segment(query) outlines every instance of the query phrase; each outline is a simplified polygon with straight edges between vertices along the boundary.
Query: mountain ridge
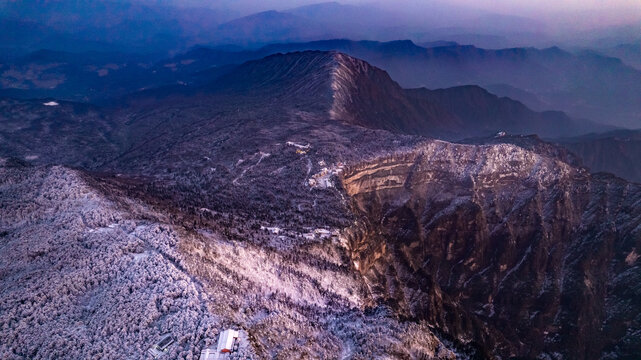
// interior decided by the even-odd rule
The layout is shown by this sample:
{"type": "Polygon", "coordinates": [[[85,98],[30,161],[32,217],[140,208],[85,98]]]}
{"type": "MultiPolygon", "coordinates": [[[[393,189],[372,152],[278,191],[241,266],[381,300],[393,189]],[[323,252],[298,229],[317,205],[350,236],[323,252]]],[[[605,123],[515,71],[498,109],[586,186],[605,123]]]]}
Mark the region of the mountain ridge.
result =
{"type": "Polygon", "coordinates": [[[507,98],[500,98],[477,86],[464,86],[438,90],[418,89],[404,89],[384,71],[364,61],[340,52],[308,50],[283,54],[279,53],[245,63],[211,83],[209,87],[219,93],[231,91],[250,93],[258,91],[270,92],[270,96],[288,97],[290,101],[300,101],[324,103],[332,119],[339,119],[353,124],[403,133],[435,137],[456,138],[489,135],[501,131],[513,133],[538,133],[544,137],[585,133],[598,129],[599,125],[571,119],[561,112],[535,113],[522,104],[507,98]]]}
{"type": "Polygon", "coordinates": [[[639,126],[637,94],[641,91],[629,91],[639,87],[641,72],[613,58],[593,53],[580,53],[574,54],[556,47],[542,49],[532,48],[510,48],[495,50],[479,48],[471,45],[458,45],[424,48],[407,41],[395,42],[355,41],[339,39],[301,43],[268,45],[262,49],[236,54],[245,59],[265,56],[270,53],[309,50],[336,50],[365,60],[373,65],[384,69],[405,88],[423,87],[438,88],[466,85],[478,85],[484,87],[492,87],[502,95],[511,96],[538,111],[547,110],[561,110],[573,117],[581,118],[616,126],[626,126],[634,128],[639,126]],[[394,48],[395,43],[407,52],[402,53],[385,50],[386,45],[394,48]],[[511,87],[521,91],[505,91],[511,87]]]}

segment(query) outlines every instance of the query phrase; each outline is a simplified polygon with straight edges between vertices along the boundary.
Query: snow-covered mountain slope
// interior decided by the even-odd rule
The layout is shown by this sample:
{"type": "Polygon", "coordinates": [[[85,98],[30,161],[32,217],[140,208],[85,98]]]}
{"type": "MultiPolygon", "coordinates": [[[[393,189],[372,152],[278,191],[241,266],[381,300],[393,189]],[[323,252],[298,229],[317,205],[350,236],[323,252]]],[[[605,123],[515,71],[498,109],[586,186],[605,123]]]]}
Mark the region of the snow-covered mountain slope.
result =
{"type": "Polygon", "coordinates": [[[379,306],[363,311],[370,301],[361,278],[345,264],[346,250],[336,237],[324,238],[286,250],[257,245],[248,238],[235,240],[210,229],[187,228],[172,221],[170,215],[135,199],[121,197],[121,190],[81,172],[63,167],[28,167],[6,158],[0,165],[0,275],[0,327],[0,357],[7,359],[93,358],[144,359],[150,356],[145,352],[165,333],[172,333],[177,343],[170,348],[169,358],[196,359],[202,348],[216,342],[218,333],[226,327],[236,327],[249,335],[249,345],[244,351],[248,358],[336,358],[340,353],[345,358],[367,359],[393,353],[407,357],[415,354],[442,359],[453,359],[455,355],[434,335],[425,322],[401,321],[387,307],[379,306]]]}

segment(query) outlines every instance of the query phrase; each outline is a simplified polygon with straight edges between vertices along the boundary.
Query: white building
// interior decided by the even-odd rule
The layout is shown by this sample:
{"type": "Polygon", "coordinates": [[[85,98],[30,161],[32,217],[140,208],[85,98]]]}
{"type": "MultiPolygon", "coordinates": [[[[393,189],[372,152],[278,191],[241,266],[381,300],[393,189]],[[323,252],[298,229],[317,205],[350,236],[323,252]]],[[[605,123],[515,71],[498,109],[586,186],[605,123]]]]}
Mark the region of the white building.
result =
{"type": "Polygon", "coordinates": [[[239,331],[228,329],[219,334],[218,345],[215,347],[211,346],[206,348],[201,351],[200,360],[218,360],[222,358],[226,353],[230,353],[234,351],[234,347],[238,341],[239,335],[239,331]]]}
{"type": "Polygon", "coordinates": [[[201,351],[200,360],[217,360],[218,357],[218,353],[216,352],[216,348],[217,347],[211,346],[201,351]]]}
{"type": "Polygon", "coordinates": [[[217,349],[217,353],[232,352],[234,349],[234,344],[236,340],[237,340],[239,336],[239,332],[231,329],[227,329],[220,334],[217,349]]]}

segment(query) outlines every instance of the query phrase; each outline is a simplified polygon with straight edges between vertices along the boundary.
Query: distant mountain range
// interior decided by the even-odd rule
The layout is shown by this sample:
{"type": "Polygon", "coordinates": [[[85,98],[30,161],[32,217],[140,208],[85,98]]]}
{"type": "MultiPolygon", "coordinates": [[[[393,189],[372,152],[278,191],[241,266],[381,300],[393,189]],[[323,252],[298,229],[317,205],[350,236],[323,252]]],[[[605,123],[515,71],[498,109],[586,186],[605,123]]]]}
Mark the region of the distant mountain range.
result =
{"type": "Polygon", "coordinates": [[[305,50],[340,51],[365,60],[387,71],[404,88],[426,87],[431,89],[465,85],[478,85],[500,96],[505,96],[520,101],[536,111],[560,110],[573,117],[587,119],[609,125],[635,128],[641,126],[641,71],[629,66],[616,59],[590,52],[574,54],[556,48],[542,49],[524,48],[489,50],[449,43],[445,46],[421,47],[410,41],[377,42],[371,41],[325,40],[321,41],[270,45],[256,50],[240,50],[198,47],[170,59],[154,62],[148,57],[103,54],[104,59],[98,60],[97,54],[67,54],[64,60],[55,52],[41,53],[5,62],[2,66],[5,70],[0,74],[5,96],[47,96],[94,100],[161,85],[180,83],[195,83],[218,76],[235,65],[267,56],[271,54],[305,50]],[[119,58],[115,64],[119,70],[101,70],[108,58],[119,58]],[[118,80],[107,76],[98,76],[98,71],[121,76],[118,80]],[[31,94],[20,95],[21,89],[40,90],[31,94]],[[48,81],[64,75],[66,80],[48,81]],[[100,93],[91,94],[100,88],[100,93]]]}
{"type": "Polygon", "coordinates": [[[617,35],[638,32],[638,26],[631,25],[623,29],[604,28],[578,34],[548,34],[546,23],[527,17],[502,14],[444,2],[418,2],[411,6],[394,6],[386,3],[349,5],[336,2],[324,2],[297,7],[290,1],[292,8],[271,9],[265,4],[222,1],[204,3],[196,1],[109,0],[97,2],[81,2],[70,0],[21,0],[0,2],[0,23],[5,30],[0,37],[0,48],[22,55],[30,51],[46,48],[55,50],[79,52],[91,50],[126,51],[166,54],[182,51],[196,44],[260,46],[291,41],[308,41],[332,38],[347,38],[386,41],[409,38],[419,43],[445,40],[495,49],[522,46],[548,46],[561,43],[572,45],[572,36],[588,42],[599,40],[600,47],[610,47],[629,41],[629,36],[617,35]]]}
{"type": "Polygon", "coordinates": [[[536,133],[546,137],[567,136],[608,129],[603,126],[584,120],[575,120],[560,112],[534,112],[520,102],[494,95],[477,86],[462,86],[436,90],[420,89],[404,89],[385,72],[361,60],[335,52],[326,53],[315,51],[306,51],[298,53],[278,54],[243,64],[214,80],[203,88],[214,89],[224,94],[235,93],[245,94],[260,91],[275,97],[279,94],[293,104],[300,99],[309,103],[323,104],[325,98],[327,111],[335,118],[348,121],[353,124],[403,133],[453,139],[474,136],[494,134],[500,131],[529,134],[536,133]],[[315,87],[330,80],[332,84],[319,88],[315,87]],[[326,69],[327,73],[317,73],[318,69],[326,69]],[[350,69],[359,69],[353,74],[350,69]]]}
{"type": "Polygon", "coordinates": [[[622,44],[609,48],[599,51],[609,56],[615,57],[621,59],[624,63],[637,69],[641,70],[641,38],[638,43],[622,44]]]}
{"type": "Polygon", "coordinates": [[[306,50],[340,51],[365,60],[385,70],[405,88],[418,87],[439,88],[463,85],[477,85],[489,89],[498,95],[507,96],[520,101],[536,110],[561,110],[574,117],[587,119],[611,125],[641,128],[641,71],[624,64],[619,60],[589,52],[573,54],[557,48],[540,49],[524,48],[489,50],[469,46],[455,45],[425,48],[408,41],[381,42],[340,40],[327,40],[306,43],[270,45],[255,51],[228,52],[201,48],[181,55],[178,59],[182,61],[189,59],[194,67],[202,68],[259,58],[273,53],[306,50]]]}

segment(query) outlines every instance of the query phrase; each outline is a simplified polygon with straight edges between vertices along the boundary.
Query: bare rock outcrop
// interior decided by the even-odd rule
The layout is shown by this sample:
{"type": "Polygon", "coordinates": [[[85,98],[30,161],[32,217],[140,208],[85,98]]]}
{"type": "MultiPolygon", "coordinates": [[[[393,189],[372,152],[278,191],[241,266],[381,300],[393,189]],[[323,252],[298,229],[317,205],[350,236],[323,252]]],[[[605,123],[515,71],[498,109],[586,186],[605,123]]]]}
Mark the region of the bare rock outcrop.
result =
{"type": "Polygon", "coordinates": [[[556,158],[550,158],[511,144],[472,146],[433,141],[410,151],[372,160],[346,170],[342,182],[361,220],[350,236],[353,263],[367,280],[371,292],[377,297],[394,303],[409,316],[427,320],[460,340],[478,346],[486,356],[495,358],[524,357],[554,358],[560,356],[582,359],[617,357],[630,359],[640,352],[641,320],[639,303],[641,276],[637,254],[641,253],[641,188],[609,175],[591,175],[556,158]]]}

